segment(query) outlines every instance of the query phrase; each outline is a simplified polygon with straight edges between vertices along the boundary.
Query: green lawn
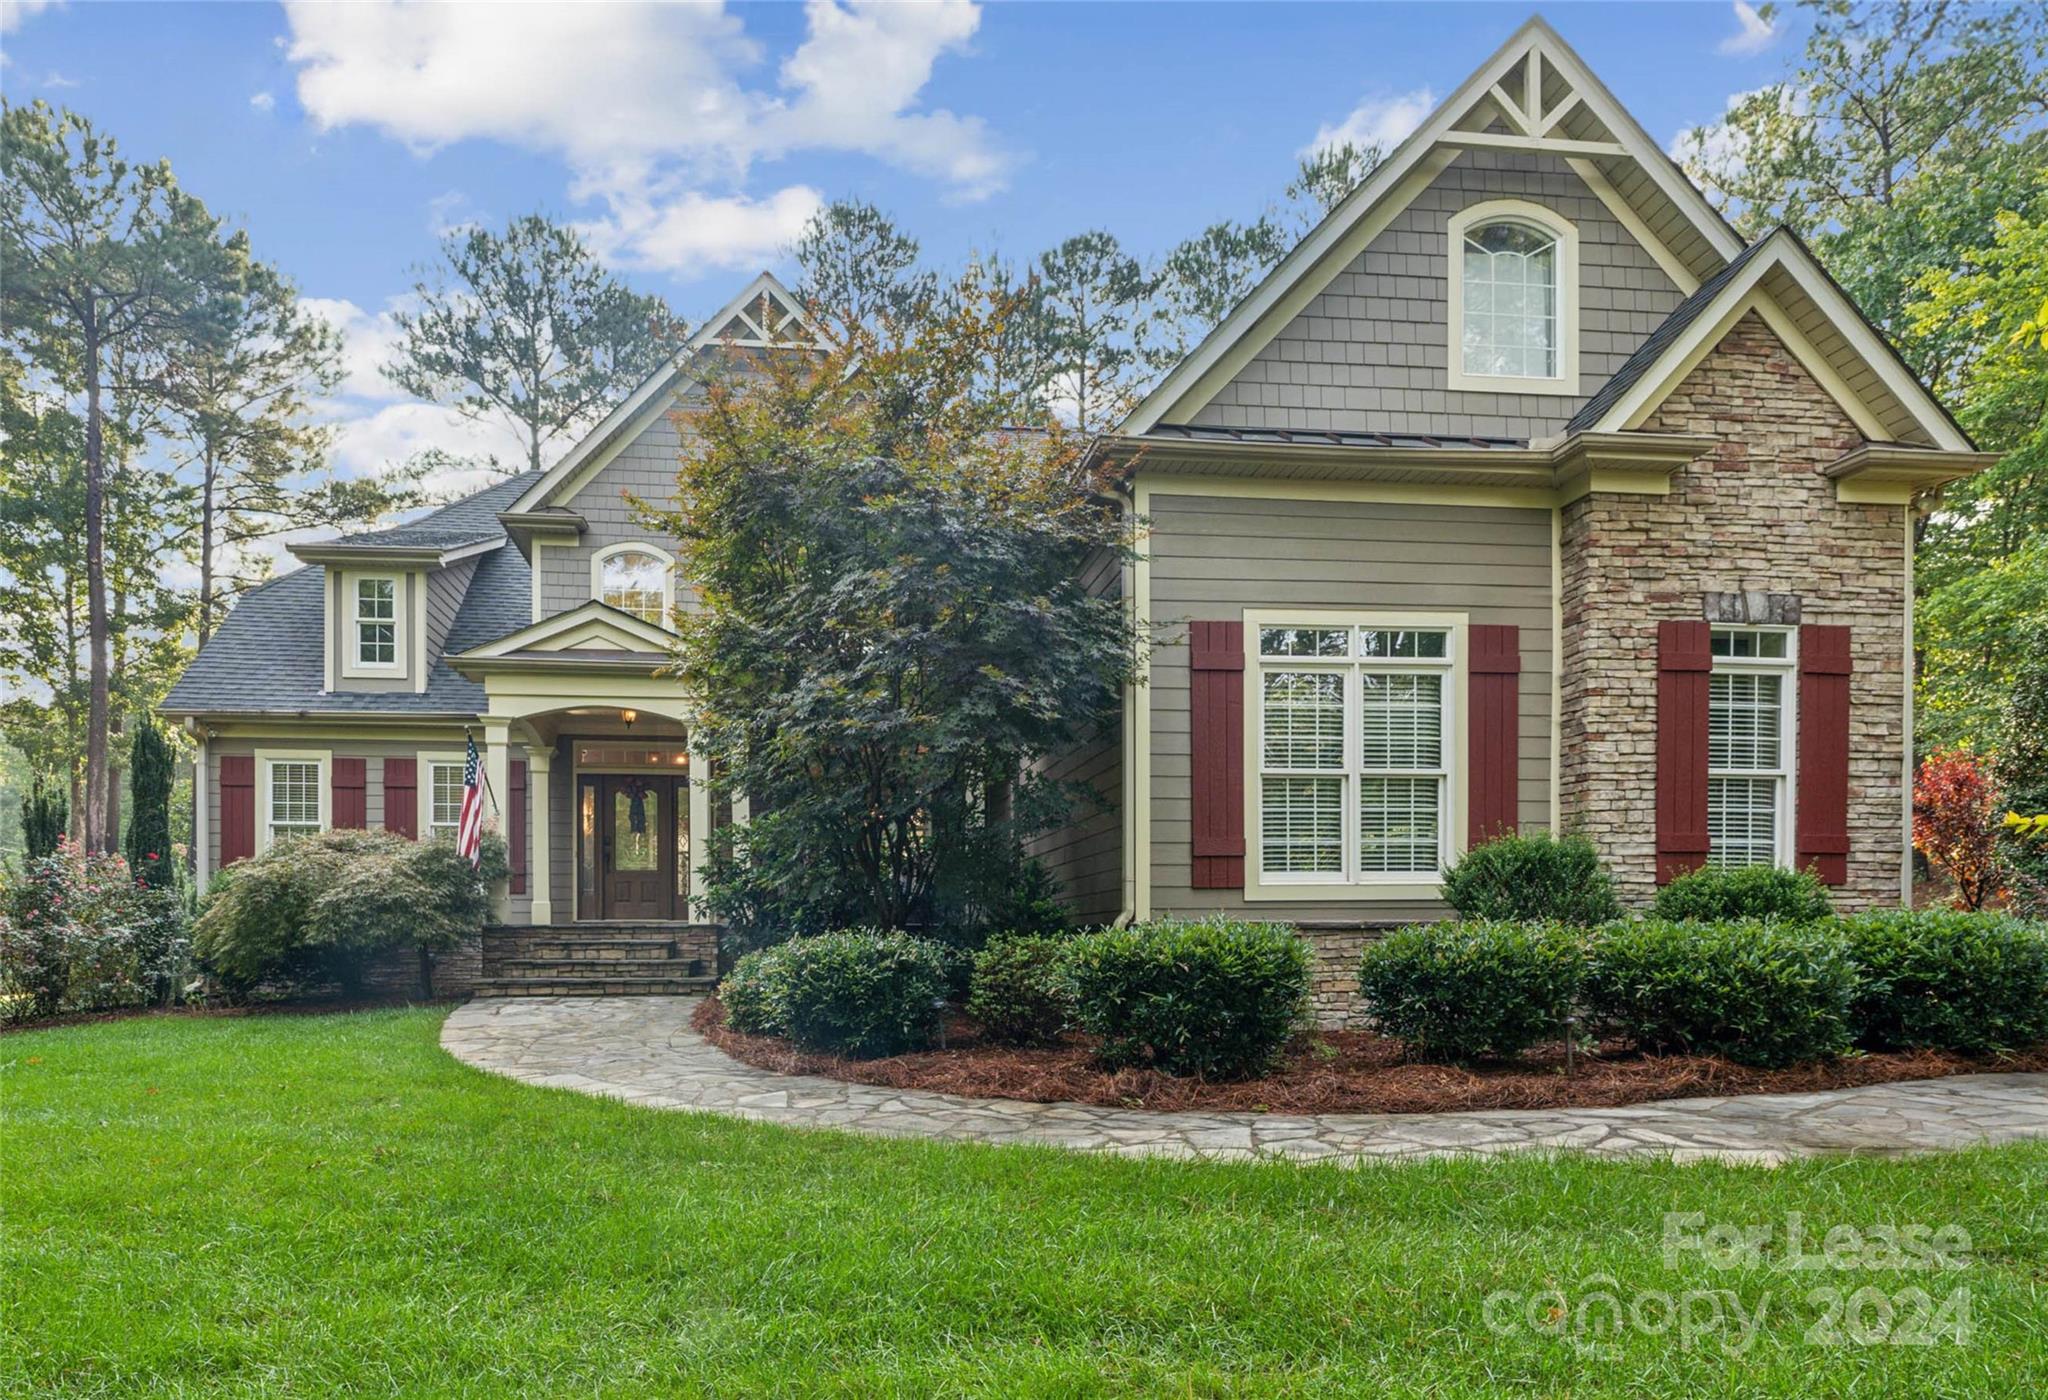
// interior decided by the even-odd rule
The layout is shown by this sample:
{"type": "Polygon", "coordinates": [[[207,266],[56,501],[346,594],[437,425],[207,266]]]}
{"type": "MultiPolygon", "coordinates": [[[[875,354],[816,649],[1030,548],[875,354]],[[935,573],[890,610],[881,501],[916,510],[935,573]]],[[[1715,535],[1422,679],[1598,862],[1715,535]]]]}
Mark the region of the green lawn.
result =
{"type": "Polygon", "coordinates": [[[337,1016],[138,1020],[0,1037],[1,1393],[390,1393],[1299,1394],[2019,1394],[2048,1392],[2048,1144],[1910,1162],[1826,1161],[1776,1170],[1516,1158],[1356,1170],[1099,1160],[1046,1151],[879,1142],[641,1110],[487,1078],[441,1055],[436,1011],[337,1016]],[[1689,1253],[1667,1268],[1659,1244],[1669,1211],[1700,1211],[1708,1223],[1776,1224],[1801,1211],[1810,1229],[1919,1222],[1967,1229],[1975,1251],[1959,1273],[1799,1274],[1777,1254],[1722,1270],[1689,1253]],[[1732,1356],[1714,1336],[1488,1329],[1487,1295],[1563,1288],[1570,1308],[1607,1287],[1657,1322],[1660,1295],[1725,1288],[1765,1318],[1751,1346],[1732,1356]],[[1821,1286],[1969,1291],[1970,1332],[1964,1344],[1820,1346],[1806,1339],[1821,1286]]]}

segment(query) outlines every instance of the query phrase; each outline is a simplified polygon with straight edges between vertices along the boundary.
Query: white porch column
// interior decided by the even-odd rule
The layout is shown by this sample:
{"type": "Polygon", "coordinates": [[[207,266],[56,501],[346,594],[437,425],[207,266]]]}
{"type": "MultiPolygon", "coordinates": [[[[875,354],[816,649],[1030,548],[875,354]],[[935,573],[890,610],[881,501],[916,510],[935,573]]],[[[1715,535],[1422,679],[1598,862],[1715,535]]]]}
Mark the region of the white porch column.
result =
{"type": "Polygon", "coordinates": [[[688,887],[692,893],[686,917],[693,921],[701,921],[707,917],[699,895],[699,872],[710,855],[711,797],[708,779],[709,760],[699,745],[694,725],[689,732],[689,859],[691,864],[688,887]]]}
{"type": "MultiPolygon", "coordinates": [[[[509,833],[509,824],[502,805],[509,799],[509,720],[486,717],[483,723],[485,773],[489,792],[497,805],[495,816],[497,831],[502,838],[509,833]]],[[[502,924],[509,916],[509,879],[493,882],[492,904],[494,920],[502,924]]]]}
{"type": "Polygon", "coordinates": [[[551,895],[550,840],[551,796],[550,766],[553,753],[553,745],[530,745],[527,750],[528,772],[528,792],[531,804],[529,827],[531,850],[528,865],[528,886],[531,899],[531,922],[537,926],[553,923],[551,895]]]}

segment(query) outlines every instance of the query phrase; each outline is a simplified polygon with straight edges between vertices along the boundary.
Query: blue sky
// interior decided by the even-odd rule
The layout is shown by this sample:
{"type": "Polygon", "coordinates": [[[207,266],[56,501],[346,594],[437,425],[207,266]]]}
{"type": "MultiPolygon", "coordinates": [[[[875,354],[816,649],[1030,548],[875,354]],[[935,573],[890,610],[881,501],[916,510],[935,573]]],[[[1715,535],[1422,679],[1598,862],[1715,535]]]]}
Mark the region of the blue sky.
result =
{"type": "MultiPolygon", "coordinates": [[[[784,267],[777,251],[817,200],[858,195],[889,209],[939,263],[990,246],[1021,257],[1084,228],[1107,227],[1137,253],[1154,254],[1217,218],[1250,216],[1280,192],[1300,151],[1333,130],[1398,137],[1528,16],[1530,5],[1062,4],[580,6],[0,3],[0,86],[12,102],[41,98],[83,111],[136,157],[168,157],[185,187],[248,229],[259,255],[281,266],[349,336],[351,379],[328,411],[344,428],[338,456],[353,471],[427,445],[492,451],[502,442],[394,392],[375,375],[390,328],[383,314],[450,224],[541,210],[579,222],[630,282],[662,294],[692,322],[710,313],[762,265],[784,267]]],[[[1721,2],[1548,6],[1542,11],[1660,142],[1723,111],[1729,96],[1775,78],[1796,53],[1798,34],[1721,2]]]]}

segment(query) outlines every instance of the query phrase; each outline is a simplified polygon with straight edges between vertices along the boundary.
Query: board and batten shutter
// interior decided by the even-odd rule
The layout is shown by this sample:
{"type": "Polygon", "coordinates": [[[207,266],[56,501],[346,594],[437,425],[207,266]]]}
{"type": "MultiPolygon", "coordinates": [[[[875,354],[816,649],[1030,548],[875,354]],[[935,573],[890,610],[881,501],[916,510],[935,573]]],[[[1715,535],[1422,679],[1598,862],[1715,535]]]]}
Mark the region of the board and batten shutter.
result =
{"type": "Polygon", "coordinates": [[[1191,886],[1204,889],[1241,889],[1245,884],[1244,705],[1244,626],[1241,622],[1199,621],[1190,623],[1190,710],[1191,886]]]}
{"type": "Polygon", "coordinates": [[[1656,881],[1662,885],[1703,865],[1709,852],[1708,803],[1710,673],[1712,668],[1710,629],[1706,621],[1666,621],[1658,623],[1656,741],[1656,881]]]}
{"type": "Polygon", "coordinates": [[[359,757],[354,758],[337,756],[331,760],[331,826],[335,829],[361,830],[367,826],[366,783],[366,760],[359,757]]]}
{"type": "Polygon", "coordinates": [[[385,829],[411,839],[417,839],[417,760],[410,757],[387,757],[384,762],[385,829]]]}
{"type": "Polygon", "coordinates": [[[1517,831],[1519,790],[1518,711],[1520,661],[1519,628],[1511,625],[1474,625],[1468,629],[1468,765],[1467,786],[1469,843],[1473,845],[1517,831]]]}
{"type": "Polygon", "coordinates": [[[1848,797],[1851,651],[1850,629],[1846,626],[1809,624],[1799,628],[1799,733],[1796,798],[1796,861],[1799,869],[1815,868],[1825,884],[1845,885],[1849,850],[1848,797]]]}
{"type": "Polygon", "coordinates": [[[527,762],[515,758],[508,763],[507,837],[510,872],[510,894],[525,894],[527,882],[527,762]]]}
{"type": "Polygon", "coordinates": [[[220,832],[220,862],[222,867],[253,856],[255,849],[255,830],[254,757],[250,755],[223,755],[220,760],[219,782],[221,803],[220,832]]]}

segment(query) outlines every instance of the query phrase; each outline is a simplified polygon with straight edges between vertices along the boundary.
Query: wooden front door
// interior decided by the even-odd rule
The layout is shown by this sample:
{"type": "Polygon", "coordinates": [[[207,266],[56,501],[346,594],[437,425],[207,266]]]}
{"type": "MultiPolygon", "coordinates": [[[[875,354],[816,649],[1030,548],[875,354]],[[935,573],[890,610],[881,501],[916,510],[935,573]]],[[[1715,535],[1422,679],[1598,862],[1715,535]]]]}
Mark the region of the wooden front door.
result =
{"type": "Polygon", "coordinates": [[[595,788],[598,843],[598,907],[594,917],[607,920],[668,920],[676,917],[678,806],[688,798],[686,785],[666,775],[594,775],[583,780],[595,788]]]}

